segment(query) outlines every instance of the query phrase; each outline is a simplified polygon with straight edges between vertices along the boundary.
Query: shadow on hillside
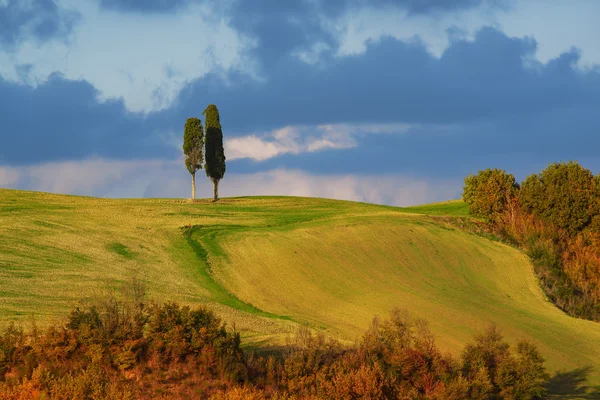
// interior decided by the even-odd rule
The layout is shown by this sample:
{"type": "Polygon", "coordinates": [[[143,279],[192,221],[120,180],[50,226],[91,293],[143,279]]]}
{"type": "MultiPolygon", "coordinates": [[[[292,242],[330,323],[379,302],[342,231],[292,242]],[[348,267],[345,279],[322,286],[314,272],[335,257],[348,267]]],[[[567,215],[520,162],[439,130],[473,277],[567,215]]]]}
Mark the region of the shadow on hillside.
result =
{"type": "Polygon", "coordinates": [[[548,392],[550,393],[549,398],[554,399],[562,398],[590,400],[592,399],[596,400],[600,399],[600,386],[592,387],[586,385],[588,376],[592,370],[592,367],[577,368],[571,371],[563,372],[558,372],[553,376],[551,378],[547,386],[548,392]]]}

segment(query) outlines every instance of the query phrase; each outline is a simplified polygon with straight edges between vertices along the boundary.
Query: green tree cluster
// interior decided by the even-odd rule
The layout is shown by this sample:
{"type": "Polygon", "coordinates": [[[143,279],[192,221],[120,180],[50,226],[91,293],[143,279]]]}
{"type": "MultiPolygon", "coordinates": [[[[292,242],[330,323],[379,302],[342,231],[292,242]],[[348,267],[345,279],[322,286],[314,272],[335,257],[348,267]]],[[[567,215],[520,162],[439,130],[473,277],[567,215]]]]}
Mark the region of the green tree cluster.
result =
{"type": "Polygon", "coordinates": [[[539,174],[532,174],[519,185],[513,175],[499,169],[486,169],[466,177],[463,192],[463,200],[469,204],[470,215],[482,218],[489,222],[496,223],[512,200],[516,198],[526,212],[572,235],[587,229],[600,233],[600,176],[594,176],[591,171],[582,167],[576,162],[552,163],[539,174]]]}

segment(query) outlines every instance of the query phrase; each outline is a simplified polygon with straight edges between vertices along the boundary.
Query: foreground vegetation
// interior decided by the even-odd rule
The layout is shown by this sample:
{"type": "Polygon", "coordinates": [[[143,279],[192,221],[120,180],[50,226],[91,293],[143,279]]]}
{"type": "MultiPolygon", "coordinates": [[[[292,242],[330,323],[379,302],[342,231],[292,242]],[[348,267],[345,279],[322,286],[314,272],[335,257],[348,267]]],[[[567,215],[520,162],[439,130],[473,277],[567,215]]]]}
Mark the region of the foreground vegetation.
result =
{"type": "Polygon", "coordinates": [[[595,369],[600,355],[600,324],[568,317],[545,298],[528,257],[515,248],[471,234],[439,220],[438,215],[465,216],[468,211],[463,201],[406,209],[321,199],[267,197],[227,198],[215,203],[206,200],[195,202],[167,199],[100,199],[6,190],[0,192],[0,321],[28,323],[33,314],[40,329],[61,322],[74,306],[113,291],[134,277],[146,283],[150,297],[158,302],[171,301],[194,307],[202,305],[219,314],[241,335],[242,347],[265,351],[285,345],[286,337],[302,326],[349,346],[370,327],[373,315],[384,315],[397,306],[408,308],[413,314],[428,320],[438,348],[458,358],[465,345],[492,322],[497,324],[510,344],[525,339],[535,344],[547,362],[548,372],[563,379],[552,381],[549,387],[552,393],[576,393],[585,399],[587,387],[600,385],[600,371],[595,369]]]}
{"type": "Polygon", "coordinates": [[[49,327],[46,331],[33,330],[27,334],[12,327],[0,336],[0,399],[136,399],[141,398],[294,399],[330,398],[335,399],[541,399],[546,393],[545,384],[549,377],[544,368],[542,357],[531,343],[519,342],[514,353],[494,326],[476,336],[474,342],[465,347],[459,360],[441,353],[426,325],[397,310],[385,321],[374,320],[370,328],[355,346],[349,347],[320,335],[315,336],[306,330],[300,331],[294,342],[282,350],[281,357],[260,357],[242,352],[239,334],[229,331],[214,314],[205,308],[192,309],[171,303],[146,305],[139,301],[126,304],[112,300],[99,307],[73,310],[66,325],[49,327]]]}

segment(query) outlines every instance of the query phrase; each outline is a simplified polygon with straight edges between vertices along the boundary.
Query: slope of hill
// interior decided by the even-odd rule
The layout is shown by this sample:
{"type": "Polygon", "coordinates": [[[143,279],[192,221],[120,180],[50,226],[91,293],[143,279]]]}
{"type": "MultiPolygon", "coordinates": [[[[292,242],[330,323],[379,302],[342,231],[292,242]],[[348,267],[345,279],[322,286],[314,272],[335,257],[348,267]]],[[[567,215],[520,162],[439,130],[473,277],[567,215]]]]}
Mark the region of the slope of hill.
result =
{"type": "Polygon", "coordinates": [[[546,358],[551,371],[587,371],[588,384],[600,385],[600,371],[593,369],[600,358],[600,324],[571,318],[546,301],[526,257],[515,249],[434,221],[429,215],[467,215],[463,202],[448,202],[413,208],[399,208],[313,198],[273,197],[228,198],[217,203],[164,199],[101,199],[0,189],[0,322],[28,320],[32,314],[40,324],[56,321],[81,300],[99,297],[137,277],[145,281],[152,299],[207,304],[233,324],[253,346],[278,344],[301,323],[351,342],[367,327],[374,315],[384,315],[395,305],[428,320],[441,348],[453,352],[491,322],[496,323],[510,341],[521,338],[533,340],[546,358]]]}

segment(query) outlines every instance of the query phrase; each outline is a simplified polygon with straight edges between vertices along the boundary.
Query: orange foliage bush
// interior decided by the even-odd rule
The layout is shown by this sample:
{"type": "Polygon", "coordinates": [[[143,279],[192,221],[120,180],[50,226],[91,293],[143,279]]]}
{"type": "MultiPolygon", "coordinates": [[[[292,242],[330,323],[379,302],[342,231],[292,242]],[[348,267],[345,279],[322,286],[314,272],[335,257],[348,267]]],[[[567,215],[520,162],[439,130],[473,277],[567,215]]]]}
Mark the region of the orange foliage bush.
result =
{"type": "Polygon", "coordinates": [[[577,283],[586,298],[596,306],[598,306],[600,301],[600,234],[593,232],[583,232],[574,238],[567,241],[562,257],[563,264],[565,273],[575,282],[577,283]]]}
{"type": "Polygon", "coordinates": [[[67,324],[40,332],[34,329],[29,335],[11,325],[0,337],[0,399],[194,399],[198,398],[227,399],[469,399],[484,398],[488,399],[541,398],[544,394],[545,373],[542,360],[532,344],[520,343],[514,356],[496,329],[477,336],[474,344],[466,347],[461,361],[440,353],[426,324],[395,309],[384,322],[376,319],[357,345],[346,347],[331,339],[302,330],[278,357],[264,357],[242,353],[238,334],[229,332],[213,313],[202,308],[194,310],[173,304],[125,306],[112,301],[103,309],[74,310],[67,324]]]}

